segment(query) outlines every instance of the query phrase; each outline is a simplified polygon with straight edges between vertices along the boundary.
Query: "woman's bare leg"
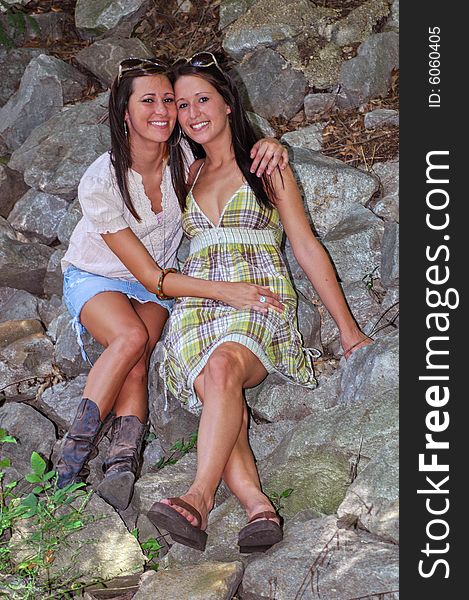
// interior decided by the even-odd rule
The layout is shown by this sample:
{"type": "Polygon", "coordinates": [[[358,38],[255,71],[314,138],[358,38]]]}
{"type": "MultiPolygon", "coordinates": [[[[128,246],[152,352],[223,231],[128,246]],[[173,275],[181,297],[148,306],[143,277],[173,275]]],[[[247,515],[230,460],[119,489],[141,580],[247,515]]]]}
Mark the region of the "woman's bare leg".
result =
{"type": "MultiPolygon", "coordinates": [[[[136,311],[129,299],[123,294],[116,292],[103,292],[93,297],[86,303],[81,312],[80,319],[83,324],[91,334],[105,349],[89,372],[83,395],[93,400],[99,408],[101,420],[111,411],[129,373],[145,355],[149,341],[149,335],[145,324],[136,311]]],[[[155,304],[155,309],[164,322],[167,315],[167,310],[155,304]]]]}
{"type": "Polygon", "coordinates": [[[148,363],[155,346],[159,339],[163,328],[168,316],[168,312],[157,304],[149,302],[144,304],[132,299],[131,302],[135,311],[145,325],[148,335],[148,342],[144,354],[130,371],[125,380],[113,408],[116,416],[122,416],[133,415],[137,416],[142,423],[146,422],[148,411],[148,363]]]}
{"type": "MultiPolygon", "coordinates": [[[[214,351],[196,383],[197,392],[203,400],[203,409],[200,421],[197,447],[198,463],[196,477],[189,490],[182,498],[195,507],[202,514],[202,529],[206,526],[208,514],[213,505],[214,494],[222,476],[226,474],[228,478],[228,484],[236,495],[240,493],[242,502],[250,514],[255,514],[257,505],[262,510],[272,510],[272,506],[260,489],[260,483],[251,450],[247,441],[247,416],[242,387],[254,387],[266,377],[266,370],[252,352],[242,345],[229,342],[222,345],[214,351]],[[251,497],[243,494],[241,488],[244,483],[248,487],[251,497]],[[240,463],[245,460],[248,464],[240,470],[240,463]]],[[[179,506],[172,507],[182,514],[193,524],[197,525],[196,518],[179,506]]]]}

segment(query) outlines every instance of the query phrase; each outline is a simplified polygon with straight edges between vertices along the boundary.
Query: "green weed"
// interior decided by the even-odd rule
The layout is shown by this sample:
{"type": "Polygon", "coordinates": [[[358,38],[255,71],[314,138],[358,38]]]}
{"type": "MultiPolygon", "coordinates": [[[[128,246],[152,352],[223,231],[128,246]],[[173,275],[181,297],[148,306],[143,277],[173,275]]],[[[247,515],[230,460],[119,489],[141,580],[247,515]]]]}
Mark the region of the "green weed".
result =
{"type": "Polygon", "coordinates": [[[192,434],[187,442],[183,438],[175,442],[171,447],[169,451],[170,452],[169,456],[161,458],[153,467],[158,470],[170,465],[174,464],[182,457],[189,452],[196,446],[198,434],[196,432],[192,434]]]}

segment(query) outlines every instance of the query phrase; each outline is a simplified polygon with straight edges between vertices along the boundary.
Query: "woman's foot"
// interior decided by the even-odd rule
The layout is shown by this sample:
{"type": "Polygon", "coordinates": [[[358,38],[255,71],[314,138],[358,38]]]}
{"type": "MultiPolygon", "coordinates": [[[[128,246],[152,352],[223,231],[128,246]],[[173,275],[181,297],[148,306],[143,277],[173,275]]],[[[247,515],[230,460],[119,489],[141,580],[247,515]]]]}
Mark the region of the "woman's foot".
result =
{"type": "MultiPolygon", "coordinates": [[[[266,495],[259,490],[255,489],[251,495],[249,501],[245,506],[247,517],[249,523],[254,521],[253,517],[264,512],[273,512],[276,516],[270,519],[280,526],[281,524],[281,519],[271,502],[266,495]]],[[[266,517],[260,517],[255,521],[265,519],[266,517]]]]}
{"type": "Polygon", "coordinates": [[[148,518],[158,527],[165,529],[171,536],[174,541],[193,548],[204,551],[207,538],[205,530],[207,526],[208,515],[213,505],[213,499],[209,500],[204,499],[202,494],[194,491],[190,491],[182,497],[168,498],[154,503],[148,514],[148,518]]]}
{"type": "Polygon", "coordinates": [[[249,505],[246,509],[248,516],[248,523],[240,532],[238,538],[238,543],[241,553],[245,553],[264,552],[275,544],[283,539],[283,532],[281,519],[271,503],[266,496],[260,493],[249,505]]]}
{"type": "Polygon", "coordinates": [[[189,492],[179,497],[184,502],[191,506],[199,513],[200,519],[184,507],[173,502],[171,498],[167,498],[160,501],[160,503],[168,505],[188,520],[191,525],[202,530],[206,529],[208,521],[208,515],[213,505],[213,500],[209,503],[204,499],[202,494],[197,492],[189,492]]]}

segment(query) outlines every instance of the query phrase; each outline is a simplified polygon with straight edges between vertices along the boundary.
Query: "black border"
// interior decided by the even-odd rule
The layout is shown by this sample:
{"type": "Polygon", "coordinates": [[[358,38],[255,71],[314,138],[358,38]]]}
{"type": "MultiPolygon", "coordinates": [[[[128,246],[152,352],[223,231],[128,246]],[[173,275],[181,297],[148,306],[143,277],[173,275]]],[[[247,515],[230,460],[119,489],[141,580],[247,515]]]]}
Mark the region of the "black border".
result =
{"type": "Polygon", "coordinates": [[[400,558],[401,598],[432,600],[465,597],[463,576],[466,553],[462,543],[467,525],[463,512],[465,502],[465,466],[467,451],[464,441],[468,436],[463,411],[468,398],[463,379],[467,370],[468,336],[464,331],[469,330],[465,317],[467,239],[464,210],[468,193],[464,187],[465,171],[464,165],[467,126],[464,89],[466,85],[468,32],[459,5],[454,2],[428,0],[424,2],[401,2],[400,9],[400,256],[401,273],[400,288],[401,303],[400,320],[400,398],[401,466],[400,470],[401,528],[400,558]],[[451,252],[448,262],[441,260],[438,264],[450,266],[450,278],[446,286],[458,289],[460,301],[458,308],[447,310],[451,324],[447,334],[449,355],[442,360],[448,364],[450,399],[444,410],[449,412],[450,426],[437,439],[450,441],[449,449],[438,452],[439,463],[449,463],[449,473],[434,473],[435,483],[448,475],[450,509],[443,517],[448,523],[449,535],[443,542],[431,542],[426,536],[426,525],[432,519],[425,507],[426,496],[417,494],[417,489],[428,488],[424,476],[432,474],[419,472],[418,455],[425,451],[426,416],[432,408],[426,403],[425,392],[430,383],[419,380],[419,376],[426,374],[426,341],[430,333],[426,327],[425,318],[431,310],[426,303],[426,270],[430,264],[425,256],[426,246],[436,247],[445,242],[451,252]],[[426,195],[430,189],[426,181],[426,154],[435,150],[449,150],[449,174],[449,185],[444,186],[451,196],[448,211],[451,220],[448,229],[443,232],[432,231],[426,225],[426,195]],[[437,87],[429,83],[428,30],[433,27],[440,27],[441,81],[437,87]],[[431,577],[423,578],[418,571],[419,560],[426,559],[425,570],[438,558],[448,560],[450,577],[445,578],[446,568],[439,564],[431,577]],[[428,540],[435,549],[449,543],[448,552],[428,558],[421,552],[428,540]],[[440,89],[441,101],[439,108],[429,108],[428,97],[433,88],[440,89]],[[442,241],[443,233],[450,236],[449,241],[442,241]]]}

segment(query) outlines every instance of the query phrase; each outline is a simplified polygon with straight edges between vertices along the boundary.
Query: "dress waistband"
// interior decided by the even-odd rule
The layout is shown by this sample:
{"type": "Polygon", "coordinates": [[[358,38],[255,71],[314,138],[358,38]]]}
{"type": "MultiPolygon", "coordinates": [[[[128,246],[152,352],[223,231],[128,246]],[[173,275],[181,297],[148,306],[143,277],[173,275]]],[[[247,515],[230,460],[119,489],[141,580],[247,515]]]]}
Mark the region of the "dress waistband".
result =
{"type": "Polygon", "coordinates": [[[212,228],[200,232],[192,238],[190,246],[190,252],[191,254],[209,246],[221,244],[240,244],[263,245],[271,245],[278,246],[280,242],[278,238],[282,230],[275,231],[271,229],[265,229],[257,230],[245,228],[212,228]]]}

